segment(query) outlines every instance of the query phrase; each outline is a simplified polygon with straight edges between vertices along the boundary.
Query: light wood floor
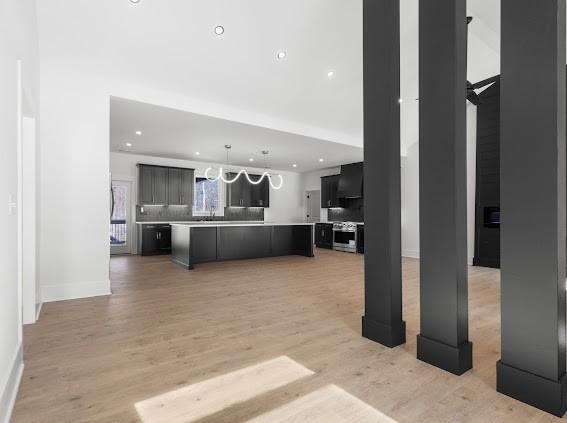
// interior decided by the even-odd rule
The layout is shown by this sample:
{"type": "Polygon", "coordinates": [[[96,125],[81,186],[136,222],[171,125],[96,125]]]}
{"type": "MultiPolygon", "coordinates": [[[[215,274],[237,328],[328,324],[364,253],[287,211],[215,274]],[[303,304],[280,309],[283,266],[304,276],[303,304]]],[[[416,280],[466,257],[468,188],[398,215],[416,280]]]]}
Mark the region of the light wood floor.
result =
{"type": "Polygon", "coordinates": [[[332,384],[398,422],[551,422],[559,419],[497,393],[495,389],[495,364],[499,357],[499,272],[491,269],[470,268],[470,337],[474,345],[474,369],[460,378],[416,360],[416,337],[419,330],[418,260],[404,259],[404,317],[407,323],[407,344],[391,350],[360,337],[360,321],[363,308],[363,256],[318,249],[315,258],[287,257],[199,265],[190,272],[174,265],[165,257],[120,257],[111,259],[112,296],[45,304],[38,324],[25,328],[25,370],[13,418],[13,422],[139,422],[135,403],[284,355],[316,373],[205,417],[199,422],[245,422],[271,412],[286,409],[286,404],[328,390],[332,384]]]}

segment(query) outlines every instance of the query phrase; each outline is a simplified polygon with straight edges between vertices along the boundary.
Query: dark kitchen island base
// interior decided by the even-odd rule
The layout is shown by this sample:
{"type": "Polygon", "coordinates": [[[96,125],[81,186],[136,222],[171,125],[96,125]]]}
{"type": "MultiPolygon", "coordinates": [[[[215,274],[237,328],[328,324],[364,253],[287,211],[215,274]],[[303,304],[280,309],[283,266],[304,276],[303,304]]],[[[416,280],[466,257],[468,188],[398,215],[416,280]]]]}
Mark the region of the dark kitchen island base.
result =
{"type": "Polygon", "coordinates": [[[195,264],[217,261],[236,260],[291,255],[313,257],[313,224],[219,224],[171,224],[172,261],[191,270],[195,264]]]}

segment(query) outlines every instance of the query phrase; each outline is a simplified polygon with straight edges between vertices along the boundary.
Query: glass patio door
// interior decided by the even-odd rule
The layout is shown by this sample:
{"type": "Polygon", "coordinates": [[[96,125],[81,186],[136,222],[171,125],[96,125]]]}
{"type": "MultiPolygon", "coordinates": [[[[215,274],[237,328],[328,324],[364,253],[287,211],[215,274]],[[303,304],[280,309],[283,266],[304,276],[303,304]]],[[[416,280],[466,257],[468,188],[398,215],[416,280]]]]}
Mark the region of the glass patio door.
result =
{"type": "Polygon", "coordinates": [[[110,237],[110,246],[111,254],[130,254],[132,251],[132,234],[131,229],[132,225],[131,218],[131,182],[127,181],[121,181],[113,180],[111,184],[111,214],[110,229],[109,233],[110,237]]]}

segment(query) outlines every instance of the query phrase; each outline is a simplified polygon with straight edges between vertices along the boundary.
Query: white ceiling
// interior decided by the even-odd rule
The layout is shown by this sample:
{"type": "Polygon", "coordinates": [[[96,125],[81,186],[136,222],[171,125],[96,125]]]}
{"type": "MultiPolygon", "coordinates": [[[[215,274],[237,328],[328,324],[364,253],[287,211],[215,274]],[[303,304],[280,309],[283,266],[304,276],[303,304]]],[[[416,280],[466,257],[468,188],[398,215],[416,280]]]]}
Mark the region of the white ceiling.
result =
{"type": "MultiPolygon", "coordinates": [[[[351,145],[362,145],[362,0],[142,0],[136,6],[127,0],[37,0],[41,57],[44,61],[110,78],[174,93],[205,102],[226,105],[245,112],[266,116],[264,126],[305,135],[325,133],[324,139],[351,145]],[[224,25],[225,33],[221,38],[214,34],[214,26],[224,25]],[[276,53],[283,48],[288,53],[285,61],[276,60],[276,53]],[[331,68],[337,76],[330,81],[326,76],[331,68]],[[299,128],[321,128],[312,131],[299,128]]],[[[418,38],[418,0],[401,0],[401,35],[402,151],[418,140],[418,38]]],[[[499,0],[468,0],[469,13],[475,17],[469,32],[469,79],[474,82],[499,73],[499,0]]]]}
{"type": "Polygon", "coordinates": [[[222,163],[226,162],[226,151],[223,145],[230,144],[230,165],[264,167],[263,150],[268,150],[267,165],[274,169],[300,172],[304,172],[363,160],[363,150],[359,147],[345,145],[240,123],[119,98],[112,97],[110,103],[110,150],[163,157],[222,163]],[[141,131],[142,135],[136,135],[136,131],[141,131]],[[323,162],[318,161],[323,158],[323,162]]]}

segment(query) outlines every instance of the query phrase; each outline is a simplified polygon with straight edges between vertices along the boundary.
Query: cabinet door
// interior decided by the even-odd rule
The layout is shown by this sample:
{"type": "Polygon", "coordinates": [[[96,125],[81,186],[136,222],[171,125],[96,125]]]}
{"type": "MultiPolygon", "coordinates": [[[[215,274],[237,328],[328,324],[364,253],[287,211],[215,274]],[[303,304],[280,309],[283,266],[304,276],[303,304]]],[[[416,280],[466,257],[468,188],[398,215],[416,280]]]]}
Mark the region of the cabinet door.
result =
{"type": "Polygon", "coordinates": [[[337,191],[338,185],[339,175],[332,175],[332,176],[321,177],[321,207],[323,208],[338,207],[339,203],[337,196],[337,191]]]}
{"type": "Polygon", "coordinates": [[[182,181],[181,176],[182,169],[170,168],[168,171],[168,204],[173,205],[178,205],[183,204],[181,198],[181,185],[182,181]]]}
{"type": "Polygon", "coordinates": [[[338,188],[340,176],[338,175],[334,175],[330,177],[329,178],[329,183],[328,187],[329,191],[328,196],[330,207],[339,207],[340,205],[338,195],[338,188]]]}
{"type": "Polygon", "coordinates": [[[146,255],[153,255],[157,254],[158,248],[157,243],[158,239],[157,230],[154,225],[143,225],[142,236],[141,255],[145,256],[146,255]]]}
{"type": "Polygon", "coordinates": [[[164,205],[168,205],[168,173],[169,169],[164,167],[153,167],[153,191],[154,204],[164,205]]]}
{"type": "Polygon", "coordinates": [[[248,207],[252,207],[253,186],[247,179],[245,175],[241,175],[237,183],[241,184],[241,189],[240,189],[242,200],[241,206],[248,207]]]}
{"type": "Polygon", "coordinates": [[[320,195],[321,201],[321,208],[325,208],[329,207],[328,202],[328,185],[327,178],[322,177],[324,178],[321,178],[321,197],[320,195]]]}
{"type": "MultiPolygon", "coordinates": [[[[236,207],[241,206],[241,186],[238,181],[231,184],[226,184],[226,193],[227,199],[226,204],[230,207],[236,207]]],[[[234,178],[237,175],[233,173],[227,173],[226,177],[230,180],[234,178]]]]}
{"type": "Polygon", "coordinates": [[[181,169],[180,172],[180,196],[181,200],[180,204],[192,206],[194,198],[194,171],[187,169],[181,169]]]}
{"type": "Polygon", "coordinates": [[[268,178],[267,177],[259,184],[260,196],[260,206],[263,207],[268,208],[270,203],[269,198],[270,200],[270,186],[268,178]]]}
{"type": "Polygon", "coordinates": [[[151,166],[139,165],[138,169],[139,173],[138,184],[138,205],[153,204],[153,169],[151,166]]]}
{"type": "Polygon", "coordinates": [[[169,254],[171,251],[171,227],[168,225],[161,225],[157,230],[157,252],[160,254],[169,254]]]}
{"type": "MultiPolygon", "coordinates": [[[[269,207],[269,182],[266,176],[260,183],[255,185],[248,183],[250,186],[250,207],[269,207]]],[[[250,175],[250,178],[254,181],[258,181],[262,175],[250,175]]]]}
{"type": "MultiPolygon", "coordinates": [[[[252,191],[251,186],[253,185],[249,183],[245,176],[241,175],[238,180],[231,184],[227,184],[227,204],[232,207],[250,207],[252,203],[252,191]]],[[[228,179],[232,179],[237,175],[234,173],[227,174],[228,179]]]]}
{"type": "Polygon", "coordinates": [[[320,224],[316,224],[315,227],[315,243],[318,247],[323,241],[323,236],[322,225],[320,224]]]}

